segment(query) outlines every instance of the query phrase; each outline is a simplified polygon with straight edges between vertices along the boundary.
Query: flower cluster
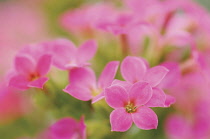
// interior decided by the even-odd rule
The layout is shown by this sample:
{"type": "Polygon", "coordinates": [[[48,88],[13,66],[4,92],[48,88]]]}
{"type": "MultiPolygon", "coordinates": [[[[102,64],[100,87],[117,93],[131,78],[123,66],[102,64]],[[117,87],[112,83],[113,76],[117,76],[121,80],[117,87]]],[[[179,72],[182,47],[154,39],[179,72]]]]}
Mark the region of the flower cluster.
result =
{"type": "Polygon", "coordinates": [[[210,78],[210,60],[209,58],[210,50],[208,41],[210,37],[210,16],[207,11],[191,0],[123,0],[122,5],[118,7],[111,3],[100,3],[93,5],[83,5],[79,8],[68,11],[60,17],[61,26],[69,33],[74,35],[79,40],[75,41],[66,38],[56,39],[34,44],[27,45],[17,52],[13,62],[13,66],[6,76],[6,80],[4,80],[0,89],[0,114],[3,119],[10,119],[15,118],[30,112],[30,108],[38,107],[36,101],[44,99],[46,107],[46,115],[50,120],[43,132],[39,133],[36,137],[50,139],[65,139],[69,138],[78,139],[84,139],[93,134],[87,125],[97,119],[93,113],[102,113],[104,111],[105,118],[109,112],[109,131],[125,132],[131,128],[133,123],[140,129],[146,130],[157,129],[160,112],[158,112],[161,108],[154,109],[154,107],[160,107],[168,109],[172,105],[174,109],[170,112],[164,112],[167,117],[164,124],[165,131],[168,138],[175,139],[181,138],[182,139],[204,139],[210,137],[210,123],[208,119],[210,115],[210,96],[209,92],[210,78]],[[60,104],[62,102],[62,106],[74,107],[66,114],[63,110],[60,104]],[[27,97],[20,95],[27,93],[32,94],[36,91],[37,98],[32,95],[27,97]],[[82,109],[77,105],[73,105],[74,102],[80,105],[87,105],[87,109],[82,109]],[[28,102],[21,103],[22,99],[26,98],[30,98],[28,102]],[[54,121],[59,118],[52,126],[48,126],[51,121],[54,121]],[[82,117],[78,123],[74,118],[82,117]],[[37,93],[42,91],[44,97],[37,93]],[[14,117],[10,118],[9,114],[14,115],[14,117]],[[68,101],[73,102],[70,106],[68,101]],[[27,103],[27,107],[22,106],[27,103]],[[11,106],[15,104],[15,108],[11,106]],[[48,107],[51,111],[47,111],[48,107]],[[89,114],[85,112],[87,110],[89,114]]]}

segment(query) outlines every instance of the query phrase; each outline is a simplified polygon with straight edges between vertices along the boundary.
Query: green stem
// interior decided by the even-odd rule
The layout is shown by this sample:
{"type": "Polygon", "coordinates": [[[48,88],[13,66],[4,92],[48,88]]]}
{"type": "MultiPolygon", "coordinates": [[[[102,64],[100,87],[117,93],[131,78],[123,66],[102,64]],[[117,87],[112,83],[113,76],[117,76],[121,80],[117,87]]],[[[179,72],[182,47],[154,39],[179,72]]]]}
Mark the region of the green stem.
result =
{"type": "Polygon", "coordinates": [[[128,39],[126,34],[121,34],[120,37],[121,47],[122,53],[124,57],[128,55],[129,53],[129,46],[128,39]]]}

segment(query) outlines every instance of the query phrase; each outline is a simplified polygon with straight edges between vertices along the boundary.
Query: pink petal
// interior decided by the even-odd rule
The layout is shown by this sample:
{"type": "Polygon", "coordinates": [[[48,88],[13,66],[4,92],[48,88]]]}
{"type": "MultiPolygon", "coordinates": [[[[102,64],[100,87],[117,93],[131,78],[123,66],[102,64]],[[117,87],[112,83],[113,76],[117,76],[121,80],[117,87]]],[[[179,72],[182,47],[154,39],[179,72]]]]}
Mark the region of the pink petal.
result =
{"type": "Polygon", "coordinates": [[[84,122],[84,117],[83,115],[80,119],[78,126],[79,130],[79,132],[82,138],[80,139],[86,139],[86,126],[84,122]]]}
{"type": "Polygon", "coordinates": [[[153,89],[153,93],[151,98],[145,105],[148,107],[164,107],[165,105],[166,97],[165,93],[160,89],[158,88],[153,88],[152,91],[153,89]]]}
{"type": "Polygon", "coordinates": [[[65,89],[62,90],[65,92],[78,99],[83,101],[87,101],[91,99],[92,97],[90,90],[82,86],[77,86],[73,84],[68,85],[65,89]]]}
{"type": "Polygon", "coordinates": [[[110,115],[111,131],[115,131],[122,132],[127,131],[132,125],[132,119],[131,114],[126,112],[125,108],[119,108],[114,110],[113,110],[111,114],[110,115]]]}
{"type": "Polygon", "coordinates": [[[146,130],[155,129],[157,128],[158,124],[158,118],[154,111],[151,109],[145,106],[140,106],[142,107],[139,107],[135,113],[132,113],[132,117],[134,122],[138,128],[146,130]]]}
{"type": "Polygon", "coordinates": [[[140,106],[145,104],[146,103],[151,99],[152,95],[152,90],[151,86],[147,83],[143,82],[139,82],[135,83],[132,87],[129,92],[130,101],[134,103],[136,106],[140,106]]]}
{"type": "Polygon", "coordinates": [[[168,95],[166,94],[165,107],[169,107],[176,102],[176,98],[170,95],[168,95]]]}
{"type": "Polygon", "coordinates": [[[92,89],[95,88],[96,84],[96,78],[93,70],[89,68],[75,68],[71,70],[70,69],[69,79],[71,84],[74,84],[78,86],[81,86],[92,89]]]}
{"type": "Polygon", "coordinates": [[[30,57],[24,56],[19,56],[15,58],[15,68],[19,74],[21,74],[27,76],[35,70],[35,65],[32,60],[33,59],[28,58],[30,57]]]}
{"type": "Polygon", "coordinates": [[[77,59],[79,64],[80,63],[85,63],[92,58],[95,54],[97,49],[97,45],[95,41],[94,40],[90,40],[88,41],[87,41],[78,48],[77,59]]]}
{"type": "Polygon", "coordinates": [[[28,87],[34,87],[43,89],[44,84],[49,80],[47,77],[42,77],[38,79],[33,81],[29,82],[28,87]]]}
{"type": "Polygon", "coordinates": [[[119,64],[119,62],[117,61],[111,61],[113,62],[109,62],[104,69],[101,74],[98,81],[98,85],[100,88],[104,88],[110,86],[116,74],[119,64]]]}
{"type": "Polygon", "coordinates": [[[36,69],[37,67],[37,73],[41,76],[46,75],[48,72],[50,68],[51,63],[51,59],[52,59],[51,55],[44,55],[41,57],[40,58],[37,64],[37,65],[36,69]]]}
{"type": "Polygon", "coordinates": [[[9,82],[9,86],[11,86],[15,87],[19,89],[24,89],[22,90],[28,89],[27,85],[29,82],[26,77],[21,75],[17,75],[17,76],[12,77],[9,82]]]}
{"type": "Polygon", "coordinates": [[[137,57],[135,57],[127,56],[123,61],[121,65],[121,73],[123,77],[126,81],[128,81],[132,83],[134,83],[142,79],[144,74],[145,74],[146,70],[146,66],[143,60],[137,57]]]}
{"type": "Polygon", "coordinates": [[[64,118],[58,121],[49,128],[49,133],[51,138],[54,139],[58,139],[60,138],[65,139],[70,138],[74,136],[74,134],[77,134],[77,123],[74,119],[70,118],[64,118]]]}
{"type": "Polygon", "coordinates": [[[158,86],[158,87],[163,88],[169,88],[173,87],[177,85],[181,79],[181,71],[179,65],[179,63],[173,62],[165,62],[161,64],[163,66],[167,68],[168,70],[169,68],[169,72],[167,74],[158,86]]]}
{"type": "Polygon", "coordinates": [[[74,44],[70,41],[66,39],[60,39],[56,40],[52,42],[51,41],[53,48],[53,62],[55,66],[61,69],[66,70],[65,65],[73,61],[74,59],[75,61],[75,57],[77,49],[74,44]]]}
{"type": "Polygon", "coordinates": [[[169,70],[162,66],[157,66],[155,67],[154,67],[148,70],[145,75],[144,77],[144,81],[148,82],[148,84],[149,82],[151,86],[154,87],[158,85],[168,72],[169,70]]]}
{"type": "Polygon", "coordinates": [[[112,83],[112,85],[117,85],[123,87],[128,93],[129,91],[132,86],[132,84],[126,81],[123,81],[115,79],[112,83]]]}
{"type": "Polygon", "coordinates": [[[113,108],[118,108],[123,107],[129,102],[129,98],[128,94],[124,88],[120,86],[112,86],[105,89],[105,97],[106,101],[110,107],[111,106],[113,108]]]}

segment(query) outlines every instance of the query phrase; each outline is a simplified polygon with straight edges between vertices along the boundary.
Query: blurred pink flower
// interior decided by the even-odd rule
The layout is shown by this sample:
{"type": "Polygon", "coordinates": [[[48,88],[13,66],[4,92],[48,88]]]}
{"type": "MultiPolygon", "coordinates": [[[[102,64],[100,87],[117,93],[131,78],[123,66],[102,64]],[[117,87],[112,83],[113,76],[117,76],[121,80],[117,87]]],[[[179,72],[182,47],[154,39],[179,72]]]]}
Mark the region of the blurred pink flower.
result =
{"type": "Polygon", "coordinates": [[[16,90],[1,84],[0,87],[0,123],[6,123],[10,121],[18,118],[22,116],[27,113],[29,106],[30,108],[30,104],[28,103],[28,99],[22,94],[16,90]]]}
{"type": "Polygon", "coordinates": [[[86,126],[84,122],[84,117],[81,117],[80,121],[78,123],[75,119],[67,117],[59,120],[48,128],[46,132],[44,132],[41,136],[41,138],[50,139],[86,139],[86,126]]]}
{"type": "Polygon", "coordinates": [[[115,35],[127,34],[129,31],[131,29],[137,25],[142,24],[145,22],[141,22],[135,18],[134,14],[130,12],[126,11],[124,12],[119,12],[114,15],[111,16],[113,17],[108,20],[104,20],[106,21],[102,22],[97,25],[98,28],[103,30],[106,31],[113,33],[115,35]]]}
{"type": "MultiPolygon", "coordinates": [[[[148,108],[147,104],[150,100],[153,92],[151,87],[148,83],[142,82],[138,82],[133,85],[129,91],[125,90],[123,87],[116,85],[106,88],[105,93],[105,99],[109,106],[115,109],[110,115],[110,120],[112,131],[118,131],[122,132],[126,131],[132,126],[132,122],[134,122],[138,128],[147,130],[152,129],[156,129],[158,124],[158,120],[157,116],[154,112],[154,111],[149,108],[148,108]]],[[[150,102],[149,106],[151,103],[155,104],[156,102],[150,102]]]]}
{"type": "Polygon", "coordinates": [[[62,26],[71,32],[75,34],[83,34],[92,35],[93,29],[96,28],[97,24],[98,24],[101,22],[105,21],[111,17],[109,16],[115,13],[115,10],[113,6],[109,3],[97,3],[99,4],[91,5],[84,5],[82,6],[78,9],[68,11],[62,15],[60,20],[62,26]]]}
{"type": "Polygon", "coordinates": [[[9,82],[9,85],[24,90],[30,88],[28,87],[32,87],[43,88],[43,86],[48,79],[49,78],[45,77],[48,72],[49,72],[51,64],[51,55],[44,55],[39,58],[38,62],[34,61],[34,59],[23,55],[24,56],[17,56],[15,59],[14,63],[14,67],[15,71],[14,76],[12,76],[9,82]]]}
{"type": "Polygon", "coordinates": [[[51,46],[50,50],[52,55],[53,55],[53,64],[57,67],[63,70],[67,70],[78,67],[83,67],[89,65],[89,63],[87,63],[95,54],[97,50],[97,45],[95,41],[93,40],[89,40],[85,42],[78,48],[70,41],[65,39],[60,39],[53,41],[49,42],[45,45],[49,45],[51,46]]]}
{"type": "Polygon", "coordinates": [[[209,99],[207,100],[208,99],[204,100],[199,100],[198,99],[197,104],[192,104],[194,108],[192,112],[191,113],[187,112],[182,112],[178,114],[171,114],[166,120],[165,130],[167,134],[167,136],[171,139],[208,139],[210,136],[210,124],[209,120],[210,112],[208,108],[209,106],[209,99]]]}
{"type": "Polygon", "coordinates": [[[181,80],[175,86],[168,90],[172,95],[176,97],[176,102],[174,106],[174,107],[177,112],[177,113],[172,115],[167,118],[165,130],[167,134],[170,139],[208,139],[210,136],[210,121],[209,123],[210,111],[209,107],[210,105],[209,83],[206,79],[206,74],[204,77],[202,71],[198,68],[194,66],[193,66],[196,70],[189,71],[181,76],[181,80]]]}
{"type": "Polygon", "coordinates": [[[63,90],[67,93],[78,99],[85,101],[92,99],[92,103],[94,103],[99,100],[103,98],[104,98],[104,90],[105,88],[110,86],[114,78],[118,68],[119,62],[117,61],[112,61],[107,64],[101,74],[98,80],[98,82],[96,82],[96,77],[93,70],[89,68],[76,68],[71,70],[69,76],[70,84],[63,90]]]}

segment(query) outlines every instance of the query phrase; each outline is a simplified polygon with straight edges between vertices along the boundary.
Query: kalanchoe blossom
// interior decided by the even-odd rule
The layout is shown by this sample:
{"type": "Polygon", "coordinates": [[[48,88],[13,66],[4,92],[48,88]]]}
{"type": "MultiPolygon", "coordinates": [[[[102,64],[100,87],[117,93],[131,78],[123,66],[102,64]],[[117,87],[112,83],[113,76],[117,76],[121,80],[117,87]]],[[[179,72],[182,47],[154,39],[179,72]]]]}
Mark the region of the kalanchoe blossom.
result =
{"type": "MultiPolygon", "coordinates": [[[[165,76],[168,72],[169,70],[162,66],[156,66],[149,69],[147,63],[142,59],[138,57],[127,56],[123,61],[121,65],[121,73],[123,77],[126,81],[127,82],[126,84],[133,84],[140,81],[146,82],[150,84],[154,92],[153,91],[153,96],[151,100],[157,100],[157,98],[165,99],[166,101],[166,96],[164,92],[159,88],[157,86],[165,76]]],[[[162,101],[156,101],[158,102],[160,107],[167,106],[165,107],[170,106],[171,103],[175,103],[173,99],[169,99],[167,103],[167,104],[162,101]]],[[[118,82],[117,84],[122,84],[118,82]]],[[[126,83],[122,83],[124,84],[126,83]]],[[[121,85],[123,86],[125,85],[121,85]]],[[[115,82],[116,84],[116,81],[115,82]]],[[[151,105],[152,107],[152,104],[151,105]]]]}
{"type": "Polygon", "coordinates": [[[49,129],[40,137],[47,139],[86,139],[86,126],[84,122],[84,117],[81,117],[80,121],[78,123],[75,119],[67,117],[68,118],[63,118],[58,121],[49,127],[49,129]]]}
{"type": "Polygon", "coordinates": [[[42,55],[36,63],[32,57],[24,56],[17,56],[14,61],[14,74],[11,78],[9,82],[9,85],[24,90],[29,88],[30,87],[43,88],[43,86],[48,79],[46,76],[50,68],[51,62],[51,55],[42,55]]]}
{"type": "Polygon", "coordinates": [[[76,48],[74,44],[70,41],[65,39],[59,39],[48,43],[53,46],[52,47],[53,60],[53,64],[57,67],[63,70],[66,70],[71,69],[77,67],[83,67],[89,65],[89,64],[87,61],[91,59],[95,54],[97,49],[97,45],[95,41],[93,40],[89,40],[84,43],[78,48],[76,48]]]}
{"type": "MultiPolygon", "coordinates": [[[[154,111],[150,109],[147,105],[149,101],[150,101],[153,94],[152,88],[151,87],[148,83],[142,82],[138,82],[133,85],[129,91],[125,90],[123,87],[116,85],[106,88],[105,93],[106,102],[107,102],[109,106],[115,109],[110,115],[110,119],[111,127],[112,131],[118,131],[122,132],[126,131],[132,126],[132,122],[134,122],[138,128],[146,130],[152,129],[156,129],[158,124],[158,120],[157,116],[154,112],[154,111]]],[[[155,101],[154,104],[156,103],[155,101]]]]}
{"type": "Polygon", "coordinates": [[[117,61],[113,61],[108,63],[102,72],[98,80],[98,82],[96,82],[96,77],[93,70],[90,68],[75,68],[70,71],[70,73],[69,77],[70,83],[64,90],[64,92],[68,93],[74,97],[80,100],[87,101],[91,99],[92,99],[92,103],[93,103],[103,98],[104,98],[104,90],[105,88],[110,86],[114,78],[118,68],[119,62],[117,61]]]}

